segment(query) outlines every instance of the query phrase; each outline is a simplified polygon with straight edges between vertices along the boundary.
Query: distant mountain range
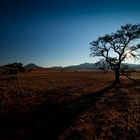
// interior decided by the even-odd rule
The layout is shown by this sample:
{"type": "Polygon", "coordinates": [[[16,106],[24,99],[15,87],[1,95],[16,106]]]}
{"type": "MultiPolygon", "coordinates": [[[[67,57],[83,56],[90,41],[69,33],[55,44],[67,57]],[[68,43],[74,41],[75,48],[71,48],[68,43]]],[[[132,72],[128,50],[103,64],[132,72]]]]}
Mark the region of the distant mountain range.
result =
{"type": "MultiPolygon", "coordinates": [[[[81,63],[83,64],[68,66],[64,67],[58,66],[51,67],[48,69],[58,69],[61,70],[59,69],[72,70],[94,70],[98,69],[98,66],[94,63],[81,63]]],[[[42,68],[44,67],[41,67],[35,64],[31,63],[29,64],[24,66],[24,68],[29,69],[33,69],[42,68]]],[[[124,64],[129,66],[130,68],[139,69],[140,69],[140,64],[134,64],[124,63],[124,64]]]]}
{"type": "Polygon", "coordinates": [[[87,70],[98,69],[98,66],[94,63],[81,63],[83,64],[69,66],[63,68],[67,69],[80,70],[87,70]]]}
{"type": "Polygon", "coordinates": [[[32,69],[43,68],[33,63],[30,63],[24,66],[25,69],[32,69]]]}
{"type": "MultiPolygon", "coordinates": [[[[63,67],[66,69],[80,70],[95,70],[99,68],[98,64],[97,66],[96,63],[83,63],[83,64],[71,66],[63,67]]],[[[140,64],[135,64],[123,63],[123,64],[128,66],[129,68],[140,69],[140,64]]]]}
{"type": "MultiPolygon", "coordinates": [[[[67,67],[57,66],[45,68],[45,69],[52,70],[56,70],[54,71],[59,70],[63,70],[61,71],[66,70],[96,70],[100,67],[97,65],[96,64],[96,63],[84,63],[77,65],[65,66],[67,67]]],[[[44,69],[43,67],[37,65],[33,63],[30,63],[26,65],[23,67],[26,69],[44,69]]],[[[134,64],[124,63],[122,64],[128,65],[129,68],[132,68],[136,70],[140,70],[140,64],[134,64]]],[[[5,65],[1,66],[0,67],[4,67],[5,65]]]]}
{"type": "Polygon", "coordinates": [[[126,65],[131,68],[138,69],[140,69],[140,64],[135,64],[123,63],[126,65]]]}

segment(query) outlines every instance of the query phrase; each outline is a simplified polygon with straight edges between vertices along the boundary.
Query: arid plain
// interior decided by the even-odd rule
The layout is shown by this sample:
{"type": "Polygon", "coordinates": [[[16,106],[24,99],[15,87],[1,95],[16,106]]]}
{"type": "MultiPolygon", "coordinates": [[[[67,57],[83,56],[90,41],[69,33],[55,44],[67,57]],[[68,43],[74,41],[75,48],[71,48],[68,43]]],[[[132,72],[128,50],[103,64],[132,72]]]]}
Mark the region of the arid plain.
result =
{"type": "MultiPolygon", "coordinates": [[[[0,83],[0,120],[1,125],[0,128],[0,140],[20,139],[24,140],[39,139],[49,139],[53,140],[58,139],[65,140],[91,140],[98,139],[96,140],[105,139],[140,139],[140,84],[132,82],[124,77],[121,77],[121,83],[117,85],[113,84],[114,77],[113,72],[106,73],[98,71],[66,71],[43,69],[38,69],[19,74],[15,79],[7,80],[1,80],[0,83]]],[[[137,71],[131,76],[139,81],[140,78],[140,73],[137,71]]]]}

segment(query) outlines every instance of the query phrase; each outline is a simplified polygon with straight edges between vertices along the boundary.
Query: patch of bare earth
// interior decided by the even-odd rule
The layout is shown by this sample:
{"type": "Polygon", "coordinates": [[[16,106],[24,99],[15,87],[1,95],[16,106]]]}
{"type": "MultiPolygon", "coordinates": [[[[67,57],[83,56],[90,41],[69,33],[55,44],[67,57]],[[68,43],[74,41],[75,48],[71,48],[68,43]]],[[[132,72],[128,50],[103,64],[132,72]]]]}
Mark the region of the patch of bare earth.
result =
{"type": "Polygon", "coordinates": [[[140,85],[136,85],[131,83],[132,84],[123,84],[115,87],[107,91],[95,104],[90,107],[88,111],[86,111],[76,119],[74,125],[72,126],[68,129],[60,136],[60,140],[109,140],[107,139],[116,140],[136,140],[140,139],[140,85]]]}

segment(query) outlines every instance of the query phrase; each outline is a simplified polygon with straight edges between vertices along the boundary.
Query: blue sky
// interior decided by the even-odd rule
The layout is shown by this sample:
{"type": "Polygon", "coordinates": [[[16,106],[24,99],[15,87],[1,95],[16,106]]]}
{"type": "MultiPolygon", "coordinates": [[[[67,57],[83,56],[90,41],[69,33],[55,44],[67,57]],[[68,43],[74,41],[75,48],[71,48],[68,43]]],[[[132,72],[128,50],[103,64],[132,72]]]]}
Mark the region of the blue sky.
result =
{"type": "Polygon", "coordinates": [[[94,63],[99,59],[90,57],[89,44],[92,41],[97,39],[98,37],[108,33],[114,32],[119,29],[121,25],[125,25],[126,23],[130,23],[135,24],[140,23],[140,7],[139,9],[140,2],[137,0],[19,0],[6,0],[0,3],[0,14],[1,12],[0,21],[0,65],[15,62],[22,62],[24,65],[30,63],[35,63],[41,66],[47,67],[54,66],[62,66],[73,65],[82,63],[87,62],[94,63]]]}

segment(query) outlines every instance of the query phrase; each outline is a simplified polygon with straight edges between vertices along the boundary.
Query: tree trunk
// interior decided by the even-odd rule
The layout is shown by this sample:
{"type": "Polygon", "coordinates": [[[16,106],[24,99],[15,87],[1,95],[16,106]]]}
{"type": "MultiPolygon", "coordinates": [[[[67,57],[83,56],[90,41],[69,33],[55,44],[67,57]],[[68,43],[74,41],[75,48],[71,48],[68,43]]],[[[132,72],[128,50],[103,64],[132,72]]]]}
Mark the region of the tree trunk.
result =
{"type": "Polygon", "coordinates": [[[120,83],[120,76],[119,69],[116,69],[115,72],[115,84],[120,83]]]}

